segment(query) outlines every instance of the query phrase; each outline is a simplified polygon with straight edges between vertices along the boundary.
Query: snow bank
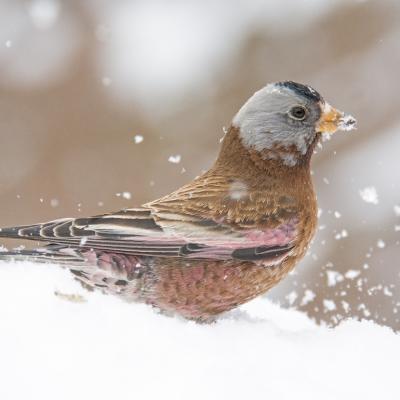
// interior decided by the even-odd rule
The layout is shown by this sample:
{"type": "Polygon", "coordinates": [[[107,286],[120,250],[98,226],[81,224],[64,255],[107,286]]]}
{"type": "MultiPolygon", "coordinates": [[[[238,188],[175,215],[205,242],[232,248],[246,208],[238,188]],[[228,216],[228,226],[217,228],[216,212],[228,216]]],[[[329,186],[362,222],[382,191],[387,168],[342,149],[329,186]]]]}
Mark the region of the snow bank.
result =
{"type": "Polygon", "coordinates": [[[0,380],[0,399],[118,399],[274,399],[371,399],[375,398],[398,399],[398,361],[400,357],[400,338],[387,328],[368,322],[349,321],[334,329],[317,326],[302,314],[292,310],[284,310],[266,300],[257,300],[224,317],[217,324],[203,325],[158,315],[145,305],[128,304],[97,292],[86,292],[66,271],[53,266],[40,266],[29,263],[10,264],[0,263],[0,380]],[[85,297],[85,302],[71,302],[54,295],[55,291],[67,294],[79,294],[85,297]]]}

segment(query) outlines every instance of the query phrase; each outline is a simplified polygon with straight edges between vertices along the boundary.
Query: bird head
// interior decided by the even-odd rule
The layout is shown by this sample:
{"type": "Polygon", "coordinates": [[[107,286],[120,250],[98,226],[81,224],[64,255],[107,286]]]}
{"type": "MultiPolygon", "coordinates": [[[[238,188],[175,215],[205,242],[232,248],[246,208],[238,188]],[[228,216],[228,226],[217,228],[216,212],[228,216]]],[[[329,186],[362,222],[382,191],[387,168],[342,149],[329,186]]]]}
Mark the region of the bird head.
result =
{"type": "Polygon", "coordinates": [[[260,152],[264,158],[279,159],[287,166],[294,166],[306,158],[322,133],[333,133],[339,130],[350,130],[355,128],[356,120],[329,105],[318,92],[309,86],[289,81],[270,84],[258,91],[246,102],[233,119],[232,125],[238,129],[241,140],[245,147],[260,152]]]}

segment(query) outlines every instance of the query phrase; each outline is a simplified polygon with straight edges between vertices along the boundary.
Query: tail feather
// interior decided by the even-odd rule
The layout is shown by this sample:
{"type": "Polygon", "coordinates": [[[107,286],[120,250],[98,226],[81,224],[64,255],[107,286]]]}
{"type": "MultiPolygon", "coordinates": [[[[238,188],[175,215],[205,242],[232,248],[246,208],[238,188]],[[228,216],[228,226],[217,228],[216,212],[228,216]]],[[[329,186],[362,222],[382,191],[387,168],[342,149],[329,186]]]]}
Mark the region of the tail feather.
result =
{"type": "Polygon", "coordinates": [[[69,233],[65,236],[72,236],[72,232],[70,230],[73,220],[72,218],[64,218],[45,223],[29,225],[24,225],[12,227],[0,228],[0,237],[19,239],[38,240],[44,241],[57,237],[56,234],[55,229],[59,229],[64,228],[64,234],[69,233]]]}
{"type": "Polygon", "coordinates": [[[0,228],[0,237],[12,238],[21,239],[22,237],[21,233],[20,235],[20,230],[23,229],[31,227],[28,225],[26,226],[20,226],[14,227],[0,228]]]}

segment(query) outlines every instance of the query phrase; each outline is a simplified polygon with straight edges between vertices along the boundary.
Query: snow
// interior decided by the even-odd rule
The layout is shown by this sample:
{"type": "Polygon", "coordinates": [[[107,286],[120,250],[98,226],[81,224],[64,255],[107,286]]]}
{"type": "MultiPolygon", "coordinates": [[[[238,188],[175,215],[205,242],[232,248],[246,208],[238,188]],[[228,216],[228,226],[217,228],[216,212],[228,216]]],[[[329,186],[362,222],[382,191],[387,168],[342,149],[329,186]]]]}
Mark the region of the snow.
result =
{"type": "Polygon", "coordinates": [[[336,306],[334,301],[329,299],[324,299],[323,302],[324,306],[327,311],[332,311],[336,309],[336,306]]]}
{"type": "Polygon", "coordinates": [[[303,306],[304,306],[311,302],[315,299],[316,295],[312,290],[307,289],[306,291],[305,289],[304,295],[301,301],[300,305],[303,306]]]}
{"type": "Polygon", "coordinates": [[[337,271],[332,270],[328,270],[326,271],[327,279],[327,283],[328,287],[332,287],[336,285],[338,282],[342,282],[344,279],[342,274],[337,271]]]}
{"type": "Polygon", "coordinates": [[[356,129],[356,125],[357,121],[356,120],[353,116],[349,115],[346,115],[340,119],[339,129],[343,130],[344,131],[350,131],[356,129]]]}
{"type": "Polygon", "coordinates": [[[400,354],[400,338],[389,329],[370,322],[349,320],[332,329],[316,325],[303,314],[293,310],[285,310],[265,299],[258,299],[222,318],[216,324],[202,325],[157,314],[145,305],[124,303],[117,298],[96,292],[86,292],[66,271],[51,265],[36,265],[25,263],[0,263],[0,316],[1,320],[0,349],[1,399],[91,399],[128,398],[151,399],[256,399],[260,398],[283,399],[374,399],[382,396],[386,399],[398,399],[397,367],[400,354]]]}
{"type": "Polygon", "coordinates": [[[340,239],[348,237],[348,233],[346,229],[342,229],[341,232],[340,232],[335,235],[335,239],[337,240],[341,240],[340,239]]]}
{"type": "Polygon", "coordinates": [[[142,135],[135,135],[134,138],[134,142],[135,144],[139,144],[143,142],[144,138],[142,135]]]}
{"type": "Polygon", "coordinates": [[[170,156],[169,156],[168,160],[170,163],[174,163],[176,164],[180,163],[181,159],[181,155],[172,155],[170,156]]]}
{"type": "Polygon", "coordinates": [[[291,305],[295,302],[298,296],[297,292],[296,291],[292,291],[285,296],[289,303],[291,305]]]}
{"type": "Polygon", "coordinates": [[[381,248],[385,248],[386,244],[385,243],[382,239],[378,239],[377,243],[377,247],[383,249],[381,248]]]}
{"type": "Polygon", "coordinates": [[[365,189],[360,190],[360,195],[361,197],[365,202],[377,205],[379,201],[378,202],[378,197],[376,189],[374,186],[370,186],[368,187],[363,188],[365,189]]]}
{"type": "Polygon", "coordinates": [[[348,270],[345,274],[345,277],[348,279],[354,279],[359,276],[361,272],[358,270],[353,270],[352,269],[348,270]]]}
{"type": "Polygon", "coordinates": [[[132,198],[132,194],[130,192],[126,191],[117,193],[116,194],[117,197],[121,197],[127,200],[130,200],[132,198]]]}
{"type": "MultiPolygon", "coordinates": [[[[378,228],[384,228],[384,231],[394,230],[396,225],[400,225],[400,221],[397,217],[396,209],[400,217],[399,189],[397,184],[400,180],[400,169],[396,167],[398,163],[398,149],[400,145],[400,137],[399,133],[400,123],[384,130],[379,130],[379,135],[370,135],[370,140],[357,142],[357,152],[351,151],[347,152],[343,151],[338,152],[334,160],[320,165],[316,177],[320,179],[325,176],[330,176],[334,164],[336,178],[334,184],[324,186],[324,190],[318,190],[318,200],[320,208],[339,210],[342,214],[342,218],[337,220],[329,218],[327,213],[323,214],[319,223],[329,227],[324,232],[320,231],[318,236],[321,240],[325,239],[329,242],[332,232],[329,228],[333,223],[338,231],[342,226],[348,228],[349,234],[354,232],[354,227],[371,233],[373,239],[377,240],[380,236],[388,242],[386,249],[390,252],[391,242],[389,238],[383,238],[383,233],[378,233],[378,228]],[[374,203],[363,201],[359,189],[372,188],[373,195],[367,199],[372,199],[374,203]],[[393,174],[388,178],[388,168],[393,174]],[[365,166],[368,159],[368,168],[365,166]],[[384,166],[379,166],[381,161],[384,166]]],[[[332,245],[315,247],[315,251],[321,259],[329,258],[332,245]]],[[[360,251],[367,251],[360,243],[360,251]]],[[[390,272],[389,268],[379,274],[390,272]]],[[[310,269],[310,273],[314,274],[314,270],[310,269]]]]}

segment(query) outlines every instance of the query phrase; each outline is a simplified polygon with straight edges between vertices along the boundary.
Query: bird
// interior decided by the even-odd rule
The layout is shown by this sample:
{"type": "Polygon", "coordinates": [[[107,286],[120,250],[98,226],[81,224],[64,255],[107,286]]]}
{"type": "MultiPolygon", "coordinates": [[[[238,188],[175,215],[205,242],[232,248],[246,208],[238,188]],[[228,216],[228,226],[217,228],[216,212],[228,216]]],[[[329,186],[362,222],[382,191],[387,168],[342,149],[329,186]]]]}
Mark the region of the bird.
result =
{"type": "Polygon", "coordinates": [[[200,322],[214,321],[220,314],[233,309],[265,293],[283,279],[306,254],[317,227],[317,202],[312,180],[310,166],[311,158],[324,133],[331,134],[338,130],[350,130],[356,127],[356,119],[334,108],[311,86],[289,81],[266,84],[247,100],[234,117],[222,140],[218,157],[208,171],[171,193],[141,206],[86,218],[64,218],[44,223],[0,229],[0,237],[26,239],[47,242],[43,247],[30,250],[0,252],[0,259],[27,260],[57,264],[67,268],[86,287],[99,289],[132,302],[143,302],[166,314],[200,322]]]}

